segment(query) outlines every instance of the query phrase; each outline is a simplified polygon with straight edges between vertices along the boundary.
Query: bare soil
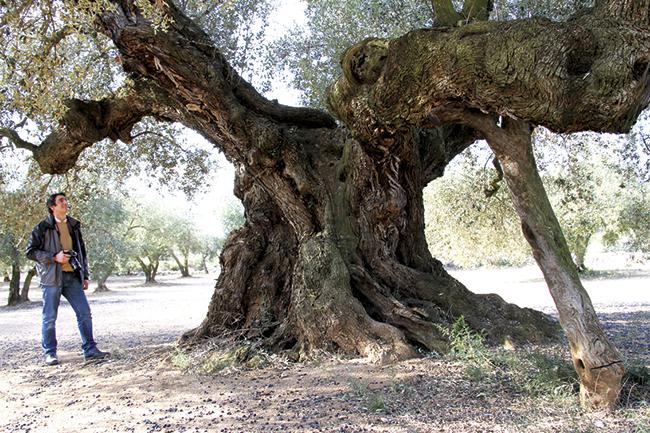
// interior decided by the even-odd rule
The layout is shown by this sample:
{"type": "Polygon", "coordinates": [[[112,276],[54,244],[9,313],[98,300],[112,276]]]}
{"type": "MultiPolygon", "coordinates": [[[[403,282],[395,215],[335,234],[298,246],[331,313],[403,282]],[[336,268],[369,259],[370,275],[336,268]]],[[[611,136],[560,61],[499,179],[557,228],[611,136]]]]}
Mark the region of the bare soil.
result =
{"type": "MultiPolygon", "coordinates": [[[[159,285],[146,286],[136,277],[109,280],[110,293],[89,294],[97,340],[101,348],[113,352],[108,362],[86,364],[81,354],[74,316],[67,302],[61,305],[57,326],[61,366],[44,367],[40,350],[40,290],[34,286],[31,295],[33,302],[14,308],[0,307],[0,432],[395,432],[650,432],[650,399],[647,387],[628,384],[620,409],[612,413],[585,413],[578,408],[577,394],[563,399],[548,395],[532,397],[506,381],[470,379],[462,362],[445,357],[429,357],[388,365],[372,365],[361,359],[343,359],[328,355],[306,363],[292,363],[277,357],[258,369],[232,368],[209,374],[179,368],[175,342],[181,333],[198,325],[204,317],[212,293],[213,277],[179,278],[173,276],[161,278],[159,285]]],[[[650,270],[647,266],[597,272],[584,280],[606,330],[628,362],[650,367],[650,270]]],[[[552,302],[536,267],[517,269],[451,272],[476,292],[497,292],[508,301],[553,313],[552,302]]],[[[536,348],[569,356],[564,346],[536,348]]],[[[1,286],[0,300],[7,294],[6,283],[1,286]]]]}

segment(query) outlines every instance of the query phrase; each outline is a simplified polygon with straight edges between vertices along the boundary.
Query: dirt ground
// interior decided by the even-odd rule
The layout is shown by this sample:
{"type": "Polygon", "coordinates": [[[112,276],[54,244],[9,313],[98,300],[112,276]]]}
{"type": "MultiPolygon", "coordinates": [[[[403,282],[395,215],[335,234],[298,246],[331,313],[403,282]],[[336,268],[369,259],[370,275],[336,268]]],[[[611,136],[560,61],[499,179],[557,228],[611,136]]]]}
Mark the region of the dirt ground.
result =
{"type": "MultiPolygon", "coordinates": [[[[83,363],[74,316],[67,302],[62,304],[57,325],[61,366],[44,367],[40,350],[40,289],[34,288],[31,295],[32,302],[17,308],[0,307],[0,432],[386,432],[399,433],[432,432],[650,432],[650,399],[637,388],[627,386],[623,407],[613,413],[584,413],[578,408],[576,395],[568,401],[547,396],[530,397],[504,381],[476,381],[468,377],[461,362],[445,358],[424,358],[383,366],[369,364],[360,359],[340,359],[330,356],[307,363],[290,363],[279,358],[262,368],[248,370],[241,368],[210,374],[191,373],[176,367],[174,343],[181,333],[198,325],[205,315],[214,283],[210,276],[182,279],[170,276],[154,286],[143,286],[139,277],[109,280],[110,293],[89,294],[97,342],[113,354],[109,361],[98,364],[83,363]]],[[[605,329],[628,360],[650,367],[650,267],[638,267],[600,272],[585,281],[605,329]]],[[[536,267],[490,271],[458,271],[453,274],[476,292],[497,292],[509,302],[553,312],[551,300],[536,267]]],[[[0,286],[0,299],[6,299],[6,283],[0,286]]],[[[550,349],[566,353],[565,347],[550,349]]]]}

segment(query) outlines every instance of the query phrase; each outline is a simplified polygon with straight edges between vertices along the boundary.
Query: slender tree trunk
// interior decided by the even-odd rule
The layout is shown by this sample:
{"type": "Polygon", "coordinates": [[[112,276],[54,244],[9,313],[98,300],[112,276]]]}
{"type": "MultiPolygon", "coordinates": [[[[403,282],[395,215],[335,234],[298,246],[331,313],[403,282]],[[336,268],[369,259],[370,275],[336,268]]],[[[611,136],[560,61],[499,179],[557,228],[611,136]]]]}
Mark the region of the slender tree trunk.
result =
{"type": "Polygon", "coordinates": [[[22,291],[21,289],[20,300],[22,302],[29,302],[29,298],[28,297],[29,291],[33,277],[36,275],[36,271],[35,267],[32,267],[27,273],[24,281],[22,291]]]}
{"type": "Polygon", "coordinates": [[[206,256],[202,256],[201,266],[205,273],[205,274],[209,274],[209,270],[208,268],[206,256]]]}
{"type": "Polygon", "coordinates": [[[543,273],[558,311],[561,324],[568,338],[574,366],[580,378],[581,402],[587,408],[613,408],[617,402],[624,370],[620,355],[603,331],[589,297],[582,285],[563,234],[547,196],[537,169],[532,148],[530,126],[524,122],[505,119],[503,129],[484,127],[488,143],[499,159],[518,214],[522,222],[522,230],[533,251],[533,255],[543,273]]]}
{"type": "Polygon", "coordinates": [[[182,262],[178,256],[172,251],[171,254],[177,264],[178,267],[181,273],[181,277],[184,278],[189,277],[191,276],[189,270],[188,261],[187,256],[184,256],[184,261],[182,262]]]}
{"type": "Polygon", "coordinates": [[[591,233],[586,233],[577,236],[576,243],[574,250],[575,260],[575,264],[578,271],[582,273],[587,270],[585,263],[585,259],[587,250],[591,237],[591,233]]]}
{"type": "Polygon", "coordinates": [[[138,257],[137,260],[142,270],[145,275],[145,284],[151,284],[156,283],[155,279],[157,268],[157,266],[154,267],[154,263],[149,258],[149,264],[145,263],[144,260],[138,257]]]}
{"type": "Polygon", "coordinates": [[[112,270],[107,272],[97,274],[97,284],[95,290],[96,293],[106,292],[110,291],[106,283],[107,280],[112,273],[112,270]]]}
{"type": "Polygon", "coordinates": [[[13,263],[11,270],[11,277],[9,287],[8,305],[10,306],[15,305],[21,302],[20,295],[20,265],[13,263]]]}
{"type": "Polygon", "coordinates": [[[152,260],[151,277],[150,283],[157,283],[156,278],[159,266],[159,260],[157,259],[153,261],[152,260]]]}

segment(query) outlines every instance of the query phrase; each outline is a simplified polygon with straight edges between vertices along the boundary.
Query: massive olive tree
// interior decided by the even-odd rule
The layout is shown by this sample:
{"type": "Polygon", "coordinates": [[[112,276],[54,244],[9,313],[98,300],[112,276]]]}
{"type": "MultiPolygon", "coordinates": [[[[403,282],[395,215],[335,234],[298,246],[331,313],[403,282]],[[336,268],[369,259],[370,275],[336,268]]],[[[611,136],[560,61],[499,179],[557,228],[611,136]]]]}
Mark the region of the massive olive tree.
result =
{"type": "Polygon", "coordinates": [[[382,361],[412,357],[419,349],[445,351],[446,340],[438,325],[450,324],[460,316],[495,342],[506,336],[524,341],[545,341],[555,335],[556,327],[542,314],[508,304],[495,295],[474,295],[450,276],[429,253],[424,236],[422,188],[441,174],[449,161],[479,137],[485,138],[498,156],[528,239],[555,299],[581,381],[584,404],[601,407],[614,405],[623,371],[620,356],[600,328],[587,293],[583,289],[536,170],[530,143],[531,127],[540,124],[557,131],[626,131],[647,102],[647,67],[650,56],[649,1],[601,1],[592,9],[564,23],[535,19],[503,23],[471,22],[487,17],[488,1],[466,1],[464,12],[452,11],[451,1],[436,1],[438,28],[411,32],[394,40],[368,39],[350,48],[343,59],[344,74],[327,95],[331,111],[345,126],[339,126],[329,114],[311,109],[286,107],[264,98],[234,70],[206,33],[170,1],[117,0],[100,3],[75,2],[92,6],[93,25],[108,35],[118,54],[117,61],[130,77],[118,90],[99,100],[69,100],[57,128],[38,145],[6,131],[16,145],[30,149],[44,171],[61,172],[73,166],[81,151],[106,137],[129,142],[134,126],[145,117],[182,124],[196,130],[224,152],[237,168],[235,192],[245,206],[246,224],[230,236],[221,257],[222,271],[205,321],[187,337],[195,339],[238,329],[241,335],[263,339],[268,345],[305,351],[315,348],[332,348],[382,361]]]}

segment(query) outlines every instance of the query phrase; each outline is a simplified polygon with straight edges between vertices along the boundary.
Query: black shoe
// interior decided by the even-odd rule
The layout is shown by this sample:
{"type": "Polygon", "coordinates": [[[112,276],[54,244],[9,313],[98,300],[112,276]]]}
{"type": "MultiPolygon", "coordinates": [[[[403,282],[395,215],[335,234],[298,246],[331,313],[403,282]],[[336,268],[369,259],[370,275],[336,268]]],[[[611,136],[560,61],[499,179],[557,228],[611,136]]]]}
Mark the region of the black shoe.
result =
{"type": "Polygon", "coordinates": [[[90,353],[91,354],[84,355],[84,360],[87,361],[96,360],[100,360],[108,357],[111,354],[108,352],[104,352],[98,349],[96,349],[96,350],[90,353]]]}
{"type": "Polygon", "coordinates": [[[59,365],[59,361],[56,355],[48,354],[46,355],[45,356],[45,364],[49,366],[59,365]]]}

